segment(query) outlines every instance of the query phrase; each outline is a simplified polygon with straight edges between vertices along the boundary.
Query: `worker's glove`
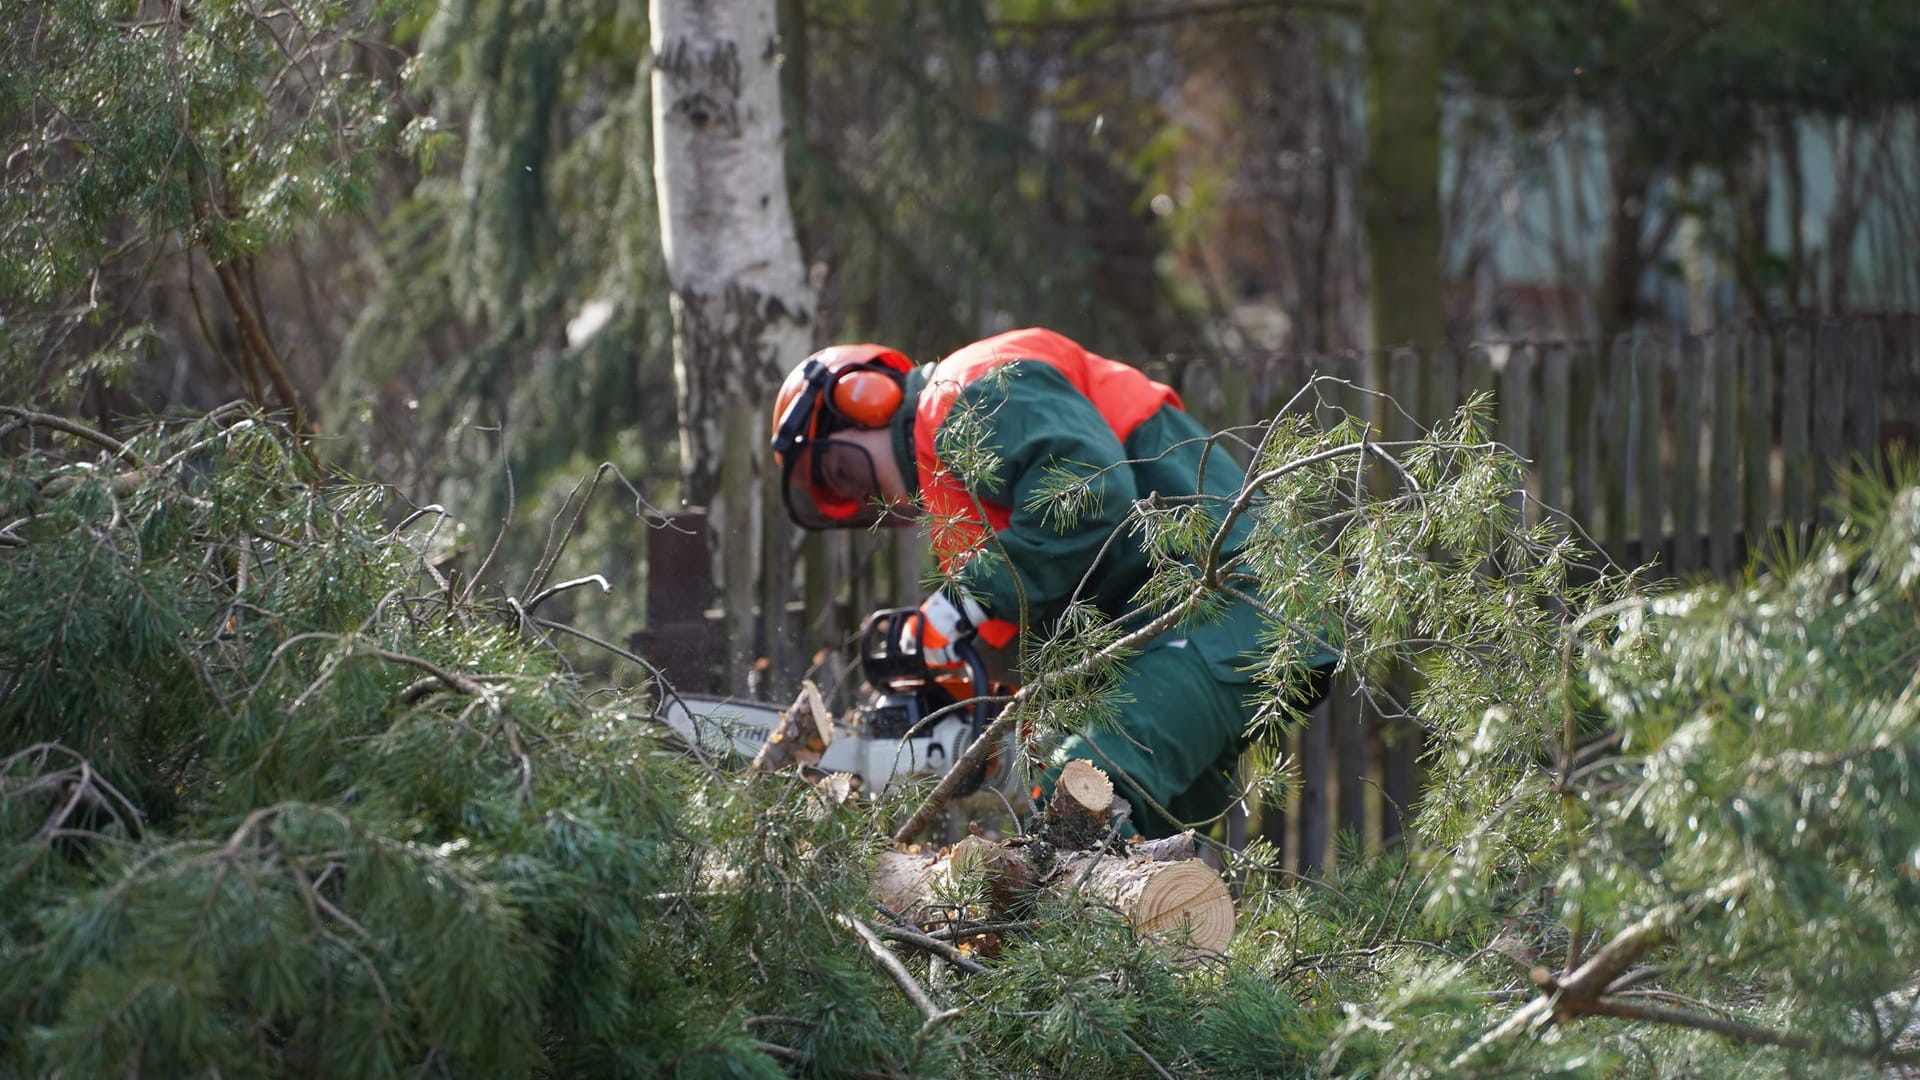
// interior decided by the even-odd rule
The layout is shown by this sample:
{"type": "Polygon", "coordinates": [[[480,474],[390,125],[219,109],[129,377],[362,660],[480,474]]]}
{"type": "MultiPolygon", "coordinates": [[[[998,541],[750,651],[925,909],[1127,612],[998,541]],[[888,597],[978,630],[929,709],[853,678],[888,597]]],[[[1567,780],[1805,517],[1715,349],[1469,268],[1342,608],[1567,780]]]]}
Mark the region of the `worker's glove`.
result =
{"type": "Polygon", "coordinates": [[[955,598],[943,590],[934,592],[920,606],[920,642],[923,657],[929,668],[955,668],[963,665],[956,648],[959,644],[969,642],[975,637],[979,626],[988,620],[987,613],[977,601],[965,596],[955,598]]]}

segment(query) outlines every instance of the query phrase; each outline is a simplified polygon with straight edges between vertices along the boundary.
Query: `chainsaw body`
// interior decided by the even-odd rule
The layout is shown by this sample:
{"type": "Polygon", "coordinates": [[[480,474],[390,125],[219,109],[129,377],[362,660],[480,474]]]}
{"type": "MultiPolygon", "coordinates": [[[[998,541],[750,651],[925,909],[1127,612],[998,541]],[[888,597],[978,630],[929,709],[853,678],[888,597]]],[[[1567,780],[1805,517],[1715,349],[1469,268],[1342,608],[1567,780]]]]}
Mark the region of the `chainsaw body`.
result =
{"type": "MultiPolygon", "coordinates": [[[[963,646],[957,650],[966,664],[963,669],[929,669],[919,645],[916,608],[877,610],[862,624],[859,671],[868,688],[867,698],[834,723],[833,737],[816,766],[823,771],[852,773],[861,788],[877,792],[902,781],[943,776],[1005,706],[988,699],[1007,695],[1012,688],[993,684],[978,653],[963,646]]],[[[662,719],[707,753],[734,752],[751,758],[782,718],[780,709],[768,704],[700,695],[682,695],[667,699],[662,719]]],[[[985,786],[1009,793],[1012,779],[1011,756],[998,747],[985,764],[964,780],[958,795],[967,795],[985,786]]]]}

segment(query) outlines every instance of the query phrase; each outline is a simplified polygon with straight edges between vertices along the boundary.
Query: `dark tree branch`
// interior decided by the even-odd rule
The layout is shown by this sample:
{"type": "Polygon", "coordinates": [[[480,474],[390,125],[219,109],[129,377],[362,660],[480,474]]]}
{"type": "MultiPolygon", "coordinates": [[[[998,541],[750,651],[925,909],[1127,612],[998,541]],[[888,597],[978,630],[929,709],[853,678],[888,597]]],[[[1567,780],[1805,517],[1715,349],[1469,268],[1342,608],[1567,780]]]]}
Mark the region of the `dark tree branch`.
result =
{"type": "Polygon", "coordinates": [[[0,405],[0,414],[14,417],[19,423],[59,431],[94,443],[108,450],[137,468],[141,465],[139,458],[122,442],[86,426],[67,419],[14,406],[0,405]]]}

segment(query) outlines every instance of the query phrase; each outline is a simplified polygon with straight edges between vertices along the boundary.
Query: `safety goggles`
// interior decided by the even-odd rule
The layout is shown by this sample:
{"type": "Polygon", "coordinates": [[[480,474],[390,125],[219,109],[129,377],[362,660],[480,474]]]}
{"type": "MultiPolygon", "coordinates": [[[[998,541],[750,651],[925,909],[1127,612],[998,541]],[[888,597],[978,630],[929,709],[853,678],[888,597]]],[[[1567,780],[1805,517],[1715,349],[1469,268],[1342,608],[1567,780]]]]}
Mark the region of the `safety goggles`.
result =
{"type": "Polygon", "coordinates": [[[833,439],[833,433],[860,427],[835,409],[830,391],[835,374],[817,360],[809,360],[803,371],[804,385],[778,420],[772,445],[783,466],[783,498],[791,519],[803,528],[814,529],[867,527],[880,523],[893,513],[882,500],[877,471],[869,453],[859,445],[833,439]]]}
{"type": "Polygon", "coordinates": [[[791,519],[800,526],[811,529],[868,527],[882,522],[894,514],[882,499],[876,468],[866,449],[856,444],[830,438],[809,442],[785,457],[782,493],[791,519]]]}

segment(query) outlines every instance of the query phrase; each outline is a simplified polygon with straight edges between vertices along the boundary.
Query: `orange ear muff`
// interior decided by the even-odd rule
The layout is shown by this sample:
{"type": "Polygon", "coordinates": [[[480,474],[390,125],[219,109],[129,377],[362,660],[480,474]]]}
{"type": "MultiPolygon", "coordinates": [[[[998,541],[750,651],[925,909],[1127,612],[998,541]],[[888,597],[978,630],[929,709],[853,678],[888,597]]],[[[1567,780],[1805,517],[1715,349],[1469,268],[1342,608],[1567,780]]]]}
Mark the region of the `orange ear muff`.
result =
{"type": "Polygon", "coordinates": [[[831,394],[833,407],[840,415],[865,429],[884,428],[902,403],[904,393],[900,380],[894,375],[879,370],[857,369],[841,374],[832,385],[831,394]]]}

